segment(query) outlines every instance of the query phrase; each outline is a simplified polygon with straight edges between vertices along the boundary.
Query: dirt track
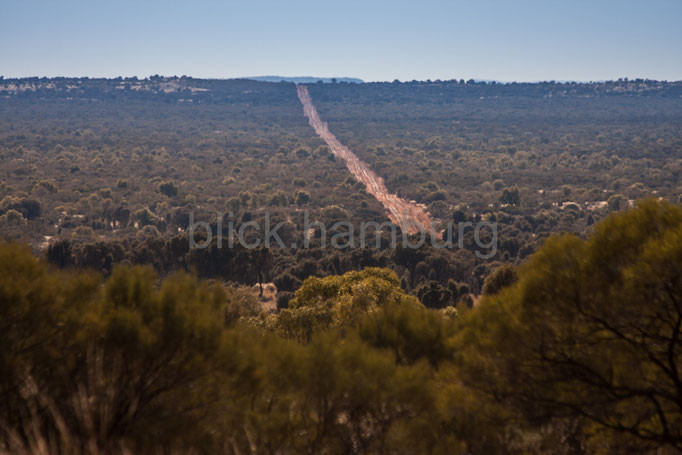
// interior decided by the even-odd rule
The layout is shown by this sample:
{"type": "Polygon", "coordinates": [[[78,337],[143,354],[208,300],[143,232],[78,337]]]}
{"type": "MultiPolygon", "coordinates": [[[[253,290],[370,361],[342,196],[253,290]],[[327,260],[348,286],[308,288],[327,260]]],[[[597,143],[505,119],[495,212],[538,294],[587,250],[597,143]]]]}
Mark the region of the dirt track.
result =
{"type": "Polygon", "coordinates": [[[369,169],[368,165],[362,161],[348,148],[342,144],[338,140],[329,130],[326,122],[322,122],[313,104],[307,89],[304,85],[297,85],[298,95],[310,124],[316,132],[326,143],[333,154],[343,159],[349,170],[356,179],[364,183],[367,191],[383,204],[391,221],[400,226],[402,230],[412,234],[420,232],[431,232],[431,219],[423,206],[405,200],[394,194],[389,193],[382,178],[369,169]]]}

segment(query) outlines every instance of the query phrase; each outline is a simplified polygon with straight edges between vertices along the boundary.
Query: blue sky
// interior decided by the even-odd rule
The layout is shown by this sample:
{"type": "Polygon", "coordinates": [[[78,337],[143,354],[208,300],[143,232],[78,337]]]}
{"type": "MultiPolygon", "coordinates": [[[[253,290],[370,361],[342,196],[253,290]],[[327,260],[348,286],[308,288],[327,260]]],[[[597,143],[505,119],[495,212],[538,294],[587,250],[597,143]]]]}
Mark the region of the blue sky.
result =
{"type": "Polygon", "coordinates": [[[366,80],[475,78],[506,81],[567,80],[601,80],[622,77],[682,80],[682,0],[500,1],[484,0],[419,2],[355,0],[319,1],[142,1],[64,1],[0,0],[0,74],[6,77],[29,76],[147,76],[153,74],[224,78],[259,75],[355,76],[366,80]]]}

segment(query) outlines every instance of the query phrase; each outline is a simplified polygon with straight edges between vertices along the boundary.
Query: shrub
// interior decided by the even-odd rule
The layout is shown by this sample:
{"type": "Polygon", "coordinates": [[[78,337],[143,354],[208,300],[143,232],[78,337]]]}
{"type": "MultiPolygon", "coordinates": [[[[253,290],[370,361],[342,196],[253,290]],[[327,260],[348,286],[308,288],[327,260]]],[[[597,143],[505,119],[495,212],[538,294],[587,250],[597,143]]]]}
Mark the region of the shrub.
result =
{"type": "Polygon", "coordinates": [[[174,182],[169,181],[168,182],[164,182],[160,184],[159,185],[159,191],[163,194],[168,197],[173,197],[177,195],[178,193],[178,186],[173,183],[174,182]]]}

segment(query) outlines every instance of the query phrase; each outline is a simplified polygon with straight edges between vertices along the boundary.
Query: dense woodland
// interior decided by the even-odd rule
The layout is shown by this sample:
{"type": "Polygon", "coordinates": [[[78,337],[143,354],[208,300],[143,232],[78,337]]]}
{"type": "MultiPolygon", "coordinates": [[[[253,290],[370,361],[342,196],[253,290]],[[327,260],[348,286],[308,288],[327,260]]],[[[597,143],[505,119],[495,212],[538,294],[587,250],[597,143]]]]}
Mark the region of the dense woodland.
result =
{"type": "Polygon", "coordinates": [[[518,269],[499,268],[486,281],[484,298],[474,307],[429,309],[401,288],[398,276],[388,268],[370,268],[322,278],[310,277],[298,288],[288,307],[275,314],[261,313],[258,300],[250,291],[198,280],[182,272],[161,280],[151,267],[116,266],[107,279],[93,271],[59,270],[35,258],[28,248],[12,244],[0,245],[0,388],[2,431],[0,450],[9,453],[251,453],[296,454],[305,453],[582,454],[641,453],[666,454],[682,452],[682,399],[679,374],[682,369],[682,208],[650,200],[598,224],[586,241],[570,234],[552,237],[518,269]]]}
{"type": "Polygon", "coordinates": [[[478,295],[486,276],[501,263],[520,263],[552,232],[585,233],[595,220],[640,198],[652,196],[677,201],[680,194],[680,129],[682,121],[681,84],[639,80],[588,84],[493,84],[460,81],[368,84],[310,84],[311,96],[333,132],[384,178],[390,190],[428,206],[429,212],[439,223],[493,220],[499,225],[499,253],[489,261],[477,259],[469,230],[462,249],[435,251],[429,247],[403,253],[391,250],[272,249],[265,254],[265,267],[255,266],[236,251],[186,251],[189,217],[215,223],[218,213],[238,226],[253,219],[262,225],[265,211],[274,223],[285,220],[284,241],[303,238],[303,211],[328,226],[339,220],[387,222],[386,212],[346,170],[308,126],[292,84],[234,80],[208,80],[155,77],[147,79],[5,79],[0,81],[0,156],[0,209],[5,239],[27,241],[58,264],[91,267],[109,274],[114,263],[153,264],[161,275],[194,268],[204,277],[239,283],[279,282],[278,290],[289,294],[308,276],[324,276],[372,266],[391,267],[410,293],[435,281],[444,292],[450,280],[478,295]]]}
{"type": "Polygon", "coordinates": [[[306,216],[330,226],[337,221],[385,223],[388,214],[315,134],[305,118],[293,83],[155,76],[147,79],[0,78],[0,295],[0,452],[15,453],[399,453],[526,454],[677,453],[682,451],[682,243],[682,84],[647,80],[577,83],[502,84],[460,80],[416,82],[307,84],[314,104],[332,132],[383,178],[389,190],[424,205],[438,225],[486,220],[498,224],[497,255],[479,258],[471,230],[463,233],[462,248],[390,248],[387,237],[361,248],[334,249],[306,230],[306,216]],[[215,239],[205,249],[189,249],[189,217],[219,226],[284,222],[279,232],[286,246],[310,236],[311,248],[220,248],[215,239]]]}

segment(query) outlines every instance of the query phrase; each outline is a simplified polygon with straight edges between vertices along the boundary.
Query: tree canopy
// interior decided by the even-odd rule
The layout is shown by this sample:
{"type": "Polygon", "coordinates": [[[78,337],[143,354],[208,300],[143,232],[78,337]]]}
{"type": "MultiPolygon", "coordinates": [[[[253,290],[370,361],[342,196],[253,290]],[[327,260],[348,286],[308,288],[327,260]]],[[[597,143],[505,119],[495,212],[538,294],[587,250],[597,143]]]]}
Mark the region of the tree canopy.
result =
{"type": "Polygon", "coordinates": [[[568,235],[551,238],[519,271],[519,282],[484,299],[477,309],[469,314],[460,336],[466,375],[472,385],[520,407],[529,418],[540,419],[555,416],[580,419],[580,430],[595,447],[604,446],[615,452],[628,452],[666,446],[682,450],[682,261],[682,208],[665,203],[647,201],[639,204],[637,208],[609,218],[597,226],[587,241],[568,235]]]}

